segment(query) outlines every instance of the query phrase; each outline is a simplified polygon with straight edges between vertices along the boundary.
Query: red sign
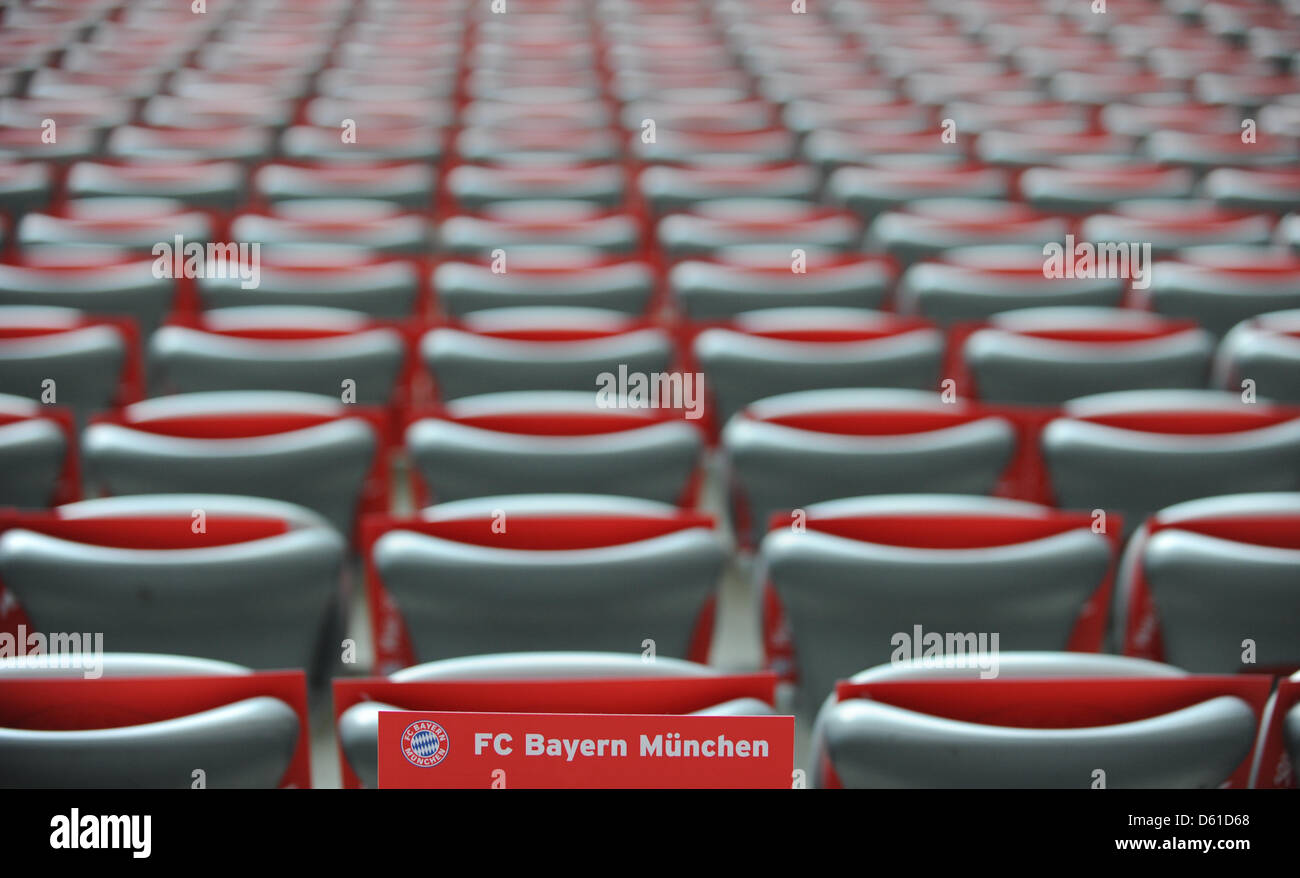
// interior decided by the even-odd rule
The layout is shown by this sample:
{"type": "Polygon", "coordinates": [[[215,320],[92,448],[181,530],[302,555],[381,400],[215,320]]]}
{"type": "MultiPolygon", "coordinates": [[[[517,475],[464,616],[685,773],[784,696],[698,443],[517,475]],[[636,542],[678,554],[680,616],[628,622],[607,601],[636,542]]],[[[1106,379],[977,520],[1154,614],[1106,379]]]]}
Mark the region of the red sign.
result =
{"type": "Polygon", "coordinates": [[[383,711],[379,715],[379,787],[384,788],[791,788],[794,762],[794,716],[739,716],[488,713],[383,711]]]}

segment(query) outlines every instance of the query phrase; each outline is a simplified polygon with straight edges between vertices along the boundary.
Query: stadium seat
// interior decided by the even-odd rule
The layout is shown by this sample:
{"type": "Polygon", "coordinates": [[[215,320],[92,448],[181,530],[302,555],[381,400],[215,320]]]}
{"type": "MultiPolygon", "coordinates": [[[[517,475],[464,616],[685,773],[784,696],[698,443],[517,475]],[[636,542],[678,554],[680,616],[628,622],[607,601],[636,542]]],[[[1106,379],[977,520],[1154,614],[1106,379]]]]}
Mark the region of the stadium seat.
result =
{"type": "Polygon", "coordinates": [[[156,331],[149,341],[149,356],[163,394],[234,390],[283,390],[343,397],[351,390],[351,400],[364,405],[386,405],[394,400],[406,353],[405,341],[399,330],[376,323],[363,313],[339,309],[268,305],[207,311],[189,325],[179,322],[156,331]]]}
{"type": "Polygon", "coordinates": [[[1261,492],[1202,497],[1162,509],[1144,523],[1128,546],[1118,587],[1117,628],[1125,653],[1165,661],[1191,671],[1213,673],[1292,671],[1300,666],[1300,637],[1291,621],[1300,610],[1300,591],[1295,586],[1300,568],[1300,493],[1261,492]]]}
{"type": "Polygon", "coordinates": [[[1253,491],[1286,491],[1300,489],[1300,411],[1263,402],[1248,403],[1235,393],[1188,390],[1135,390],[1082,397],[1066,402],[1061,415],[1045,427],[1041,441],[1056,501],[1065,508],[1118,509],[1130,530],[1160,508],[1199,497],[1253,491]]]}
{"type": "Polygon", "coordinates": [[[457,325],[433,329],[420,340],[420,353],[424,366],[432,373],[440,399],[447,400],[489,393],[535,390],[598,391],[600,374],[616,374],[620,371],[665,374],[675,359],[673,342],[665,331],[629,319],[626,315],[595,309],[550,307],[546,308],[501,308],[465,315],[457,325]]]}
{"type": "Polygon", "coordinates": [[[119,650],[189,655],[235,662],[258,668],[313,668],[323,632],[339,599],[345,542],[321,517],[299,506],[259,498],[195,494],[120,496],[69,504],[50,511],[6,513],[0,543],[0,579],[34,630],[58,632],[96,631],[119,650]]]}
{"type": "Polygon", "coordinates": [[[304,746],[308,735],[301,677],[295,686],[269,682],[238,664],[186,656],[110,652],[98,656],[76,655],[74,668],[33,667],[14,659],[0,659],[0,683],[7,709],[0,710],[0,789],[91,789],[192,788],[200,775],[205,788],[274,788],[286,785],[311,786],[304,746]],[[75,680],[83,664],[96,663],[100,679],[75,680]]]}
{"type": "Polygon", "coordinates": [[[566,648],[639,652],[646,637],[654,639],[656,654],[707,661],[710,647],[714,600],[726,555],[710,519],[660,503],[605,495],[512,495],[430,506],[415,522],[389,521],[367,536],[372,614],[381,667],[401,651],[385,644],[387,621],[383,609],[390,602],[409,639],[411,658],[423,661],[450,658],[484,648],[503,651],[566,648]]]}
{"type": "Polygon", "coordinates": [[[415,466],[437,502],[511,493],[596,493],[638,497],[670,503],[692,502],[703,441],[700,429],[662,410],[601,408],[594,387],[592,391],[530,391],[469,396],[449,402],[439,416],[416,419],[406,430],[405,441],[415,466]]]}
{"type": "Polygon", "coordinates": [[[325,517],[339,532],[350,535],[357,511],[372,504],[387,489],[382,471],[382,425],[373,414],[330,397],[285,391],[228,391],[179,394],[149,399],[97,420],[84,430],[81,441],[89,483],[113,495],[160,493],[213,493],[231,491],[301,504],[325,517]]]}
{"type": "Polygon", "coordinates": [[[1219,347],[1214,366],[1214,385],[1225,390],[1241,390],[1249,379],[1258,393],[1266,398],[1300,405],[1300,309],[1262,314],[1244,321],[1227,333],[1219,347]]]}
{"type": "Polygon", "coordinates": [[[1160,663],[1112,656],[1041,652],[1008,652],[997,656],[1000,674],[1010,679],[979,680],[981,656],[965,667],[934,666],[914,659],[873,668],[853,676],[839,698],[832,695],[819,714],[813,734],[814,781],[818,787],[918,788],[1209,788],[1250,785],[1248,768],[1259,721],[1258,706],[1269,684],[1261,678],[1224,682],[1222,678],[1201,679],[1160,663]],[[927,690],[940,698],[923,698],[927,690]]]}
{"type": "Polygon", "coordinates": [[[734,479],[739,533],[749,533],[755,543],[765,531],[773,514],[832,499],[863,494],[934,493],[990,494],[996,489],[1018,446],[1014,424],[967,401],[944,403],[938,393],[885,389],[830,389],[784,394],[759,400],[731,418],[722,432],[722,444],[734,479]]]}
{"type": "Polygon", "coordinates": [[[997,313],[963,340],[961,355],[975,385],[967,394],[985,401],[1043,405],[1060,404],[1074,397],[1104,392],[1150,388],[1204,388],[1214,346],[1212,337],[1193,323],[1167,320],[1144,312],[1096,308],[1029,308],[997,313]]]}
{"type": "Polygon", "coordinates": [[[954,633],[969,651],[1007,650],[1101,650],[1119,535],[1096,532],[1091,515],[1060,512],[1043,506],[1004,499],[954,495],[916,494],[853,498],[813,504],[801,516],[774,522],[759,548],[759,576],[776,590],[788,620],[802,702],[811,704],[854,668],[922,650],[922,631],[941,637],[954,633]]]}
{"type": "Polygon", "coordinates": [[[837,387],[895,387],[926,390],[938,387],[943,335],[927,323],[876,312],[834,308],[775,308],[737,314],[728,324],[707,328],[694,339],[693,354],[703,369],[718,424],[725,423],[732,415],[759,399],[778,394],[837,387]]]}
{"type": "Polygon", "coordinates": [[[77,482],[75,430],[69,420],[60,419],[53,410],[24,397],[0,394],[0,507],[38,508],[76,499],[80,488],[77,482]]]}

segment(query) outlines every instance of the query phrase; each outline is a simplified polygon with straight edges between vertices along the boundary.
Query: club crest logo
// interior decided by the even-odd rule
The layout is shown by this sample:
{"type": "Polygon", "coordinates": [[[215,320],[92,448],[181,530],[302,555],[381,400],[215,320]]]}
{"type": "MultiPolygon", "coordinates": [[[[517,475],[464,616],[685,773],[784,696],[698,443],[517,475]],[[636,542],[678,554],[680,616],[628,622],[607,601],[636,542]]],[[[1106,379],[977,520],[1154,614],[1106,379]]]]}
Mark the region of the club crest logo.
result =
{"type": "Polygon", "coordinates": [[[410,763],[419,767],[432,767],[440,763],[447,755],[449,748],[449,739],[447,733],[439,724],[429,721],[416,721],[407,726],[402,735],[401,741],[403,754],[410,763]]]}

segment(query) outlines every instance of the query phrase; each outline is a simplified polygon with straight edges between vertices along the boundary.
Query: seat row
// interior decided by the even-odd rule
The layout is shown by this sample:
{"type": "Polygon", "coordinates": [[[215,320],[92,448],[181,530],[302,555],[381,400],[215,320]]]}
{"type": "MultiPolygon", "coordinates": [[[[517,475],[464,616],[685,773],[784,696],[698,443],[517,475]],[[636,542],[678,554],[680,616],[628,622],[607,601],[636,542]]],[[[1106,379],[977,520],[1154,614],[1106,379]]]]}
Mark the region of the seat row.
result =
{"type": "MultiPolygon", "coordinates": [[[[809,770],[795,769],[790,785],[826,788],[1274,788],[1294,785],[1289,769],[1300,753],[1300,676],[1281,680],[1271,695],[1272,679],[1263,675],[1232,677],[1190,674],[1168,665],[1138,659],[1049,652],[1015,652],[997,656],[1003,677],[983,680],[971,667],[942,667],[911,659],[872,668],[842,680],[826,699],[813,726],[809,770]]],[[[0,660],[0,788],[205,787],[303,787],[312,785],[302,677],[254,671],[227,663],[165,655],[106,654],[96,660],[102,679],[76,679],[78,671],[0,660]],[[45,718],[40,728],[30,727],[35,713],[45,718]]],[[[482,655],[422,664],[384,678],[336,681],[333,702],[345,787],[378,786],[378,716],[384,710],[759,715],[774,713],[775,694],[771,675],[732,675],[680,660],[591,652],[546,652],[482,655]]]]}

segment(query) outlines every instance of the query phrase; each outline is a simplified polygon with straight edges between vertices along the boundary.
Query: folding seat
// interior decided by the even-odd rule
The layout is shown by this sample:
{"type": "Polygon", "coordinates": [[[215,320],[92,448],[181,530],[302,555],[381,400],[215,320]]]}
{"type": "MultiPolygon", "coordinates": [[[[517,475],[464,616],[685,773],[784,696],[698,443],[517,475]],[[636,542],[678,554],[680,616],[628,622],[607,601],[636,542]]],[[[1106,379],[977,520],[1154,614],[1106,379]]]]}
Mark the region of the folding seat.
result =
{"type": "Polygon", "coordinates": [[[675,259],[706,256],[728,246],[755,244],[845,252],[857,250],[864,232],[859,220],[848,212],[807,201],[788,199],[727,198],[696,203],[689,211],[665,217],[658,222],[657,237],[660,245],[668,256],[675,259]]]}
{"type": "Polygon", "coordinates": [[[145,125],[158,128],[194,130],[256,128],[282,129],[292,122],[295,104],[291,101],[269,94],[265,89],[253,84],[226,83],[218,92],[212,94],[180,96],[172,94],[155,95],[147,100],[140,112],[140,121],[145,125]]]}
{"type": "Polygon", "coordinates": [[[917,70],[905,74],[900,84],[901,93],[916,103],[937,107],[959,100],[977,98],[987,94],[998,93],[1022,94],[1029,100],[1043,97],[1042,87],[1031,78],[1019,73],[1003,71],[995,62],[979,61],[963,62],[946,60],[941,69],[917,70]]]}
{"type": "Polygon", "coordinates": [[[1300,671],[1288,678],[1281,680],[1266,707],[1263,725],[1265,730],[1252,767],[1251,788],[1294,788],[1298,785],[1293,766],[1300,761],[1300,671]]]}
{"type": "Polygon", "coordinates": [[[1123,278],[1050,278],[1045,276],[1043,248],[1037,246],[984,246],[948,250],[940,262],[922,262],[909,267],[898,280],[897,309],[900,313],[923,316],[941,325],[982,320],[1002,311],[1038,306],[1117,307],[1123,304],[1128,281],[1123,278]]]}
{"type": "Polygon", "coordinates": [[[519,124],[468,127],[461,129],[455,140],[456,152],[464,161],[483,164],[500,164],[507,165],[605,163],[616,161],[621,156],[618,135],[604,128],[527,127],[519,124]]]}
{"type": "Polygon", "coordinates": [[[440,309],[454,317],[461,317],[471,312],[496,308],[535,307],[591,307],[633,315],[646,313],[654,292],[655,280],[649,265],[641,261],[611,260],[593,256],[582,249],[561,246],[511,255],[506,273],[494,271],[490,265],[456,261],[441,262],[434,271],[433,284],[440,309]]]}
{"type": "Polygon", "coordinates": [[[353,199],[376,200],[414,210],[421,210],[430,206],[434,192],[433,170],[421,164],[367,165],[348,163],[311,166],[283,164],[266,164],[253,175],[252,185],[255,193],[267,201],[326,199],[353,199]]]}
{"type": "Polygon", "coordinates": [[[443,251],[459,256],[490,256],[494,250],[503,249],[508,254],[515,248],[562,245],[580,246],[611,255],[626,255],[637,251],[641,243],[641,230],[638,220],[630,213],[604,211],[597,206],[575,201],[539,200],[500,202],[486,206],[477,215],[457,215],[444,220],[439,229],[439,243],[443,251]]]}
{"type": "Polygon", "coordinates": [[[1128,546],[1119,585],[1117,627],[1125,654],[1163,660],[1193,671],[1220,673],[1291,671],[1300,666],[1300,638],[1292,622],[1300,608],[1300,596],[1295,587],[1300,569],[1300,493],[1263,492],[1204,497],[1166,507],[1146,521],[1128,546]]]}
{"type": "Polygon", "coordinates": [[[99,162],[77,162],[69,170],[66,182],[68,197],[76,199],[95,197],[148,197],[172,199],[188,206],[224,210],[232,210],[244,197],[244,172],[239,164],[232,162],[218,162],[195,164],[164,164],[153,162],[142,164],[110,164],[99,162]]]}
{"type": "Polygon", "coordinates": [[[801,136],[807,136],[821,129],[856,130],[868,130],[878,126],[892,132],[907,133],[928,131],[935,127],[934,115],[928,109],[914,104],[892,100],[873,104],[843,103],[815,95],[796,98],[788,103],[780,119],[789,129],[801,136]]]}
{"type": "Polygon", "coordinates": [[[28,306],[0,306],[0,392],[70,408],[80,422],[95,411],[132,401],[140,394],[138,339],[128,322],[95,317],[71,308],[28,306]]]}
{"type": "Polygon", "coordinates": [[[121,651],[158,652],[230,661],[258,668],[310,668],[340,594],[346,542],[321,517],[301,507],[258,498],[199,494],[163,494],[108,498],[64,505],[49,511],[5,514],[0,539],[0,578],[30,631],[94,632],[121,651]]]}
{"type": "Polygon", "coordinates": [[[417,520],[368,522],[369,593],[380,667],[402,658],[426,661],[472,654],[477,650],[500,651],[565,648],[637,652],[646,636],[654,637],[657,655],[707,661],[712,635],[713,605],[727,556],[710,519],[663,504],[623,497],[576,495],[512,495],[481,498],[429,508],[417,520]],[[406,642],[393,648],[384,642],[389,630],[401,630],[406,642]]]}
{"type": "Polygon", "coordinates": [[[464,105],[459,115],[459,119],[465,127],[481,127],[497,129],[516,128],[527,130],[601,129],[610,127],[614,120],[607,108],[601,104],[588,102],[523,106],[499,101],[483,100],[471,100],[464,105]]]}
{"type": "Polygon", "coordinates": [[[280,151],[288,159],[307,162],[326,162],[330,163],[437,162],[443,155],[444,130],[432,125],[423,125],[406,128],[367,128],[364,137],[354,142],[343,141],[341,123],[332,127],[321,125],[298,125],[287,128],[280,137],[280,151]]]}
{"type": "Polygon", "coordinates": [[[422,282],[416,265],[409,261],[386,257],[377,251],[345,244],[336,245],[314,244],[268,246],[261,254],[260,282],[255,288],[245,289],[240,277],[201,277],[197,281],[199,303],[205,308],[272,305],[338,308],[360,312],[375,318],[395,319],[409,316],[417,310],[422,282]]]}
{"type": "MultiPolygon", "coordinates": [[[[900,494],[845,499],[809,505],[800,519],[775,517],[758,551],[758,582],[775,589],[790,629],[802,701],[811,705],[854,668],[921,652],[926,631],[942,637],[957,632],[968,652],[983,651],[1004,649],[1101,650],[1114,563],[1118,552],[1118,534],[1097,533],[1090,514],[1061,512],[1041,505],[995,498],[932,494],[900,494]]],[[[771,625],[772,604],[766,607],[771,625]]]]}
{"type": "Polygon", "coordinates": [[[1053,652],[1004,652],[956,666],[912,658],[868,669],[843,682],[822,707],[812,733],[812,780],[818,788],[1099,788],[1247,788],[1256,734],[1269,681],[1261,677],[1199,677],[1160,663],[1116,656],[1053,652]],[[985,660],[996,660],[1000,679],[981,679],[985,660]]]}
{"type": "MultiPolygon", "coordinates": [[[[245,92],[285,100],[299,100],[309,91],[310,77],[300,71],[287,67],[272,66],[248,70],[230,70],[218,71],[183,68],[172,73],[168,83],[169,94],[179,97],[203,99],[222,96],[230,97],[232,92],[245,92]]],[[[277,118],[272,124],[282,128],[287,121],[277,118]]]]}
{"type": "Polygon", "coordinates": [[[81,446],[90,483],[112,495],[170,492],[213,493],[224,490],[297,503],[324,515],[340,532],[347,534],[360,507],[373,508],[386,497],[383,469],[383,423],[373,411],[342,403],[338,397],[270,390],[191,393],[149,399],[97,420],[83,432],[81,446]]]}
{"type": "Polygon", "coordinates": [[[986,495],[998,488],[1018,446],[1017,427],[1012,421],[965,401],[943,402],[939,394],[899,389],[834,389],[780,394],[756,401],[730,419],[722,433],[722,444],[733,476],[738,532],[757,541],[773,514],[834,498],[864,494],[943,492],[986,495]]]}
{"type": "MultiPolygon", "coordinates": [[[[626,102],[619,117],[625,132],[640,134],[647,118],[656,122],[656,134],[660,127],[668,131],[695,133],[722,132],[748,132],[771,129],[779,122],[778,108],[770,102],[757,98],[746,98],[738,100],[703,103],[678,103],[670,100],[642,99],[626,102]]],[[[687,156],[687,165],[692,161],[687,156]]]]}
{"type": "Polygon", "coordinates": [[[208,311],[189,322],[175,322],[155,332],[148,343],[150,361],[163,394],[233,390],[285,390],[334,396],[351,386],[356,403],[385,406],[394,400],[406,355],[405,339],[397,329],[379,324],[361,312],[329,308],[266,305],[208,311]]]}
{"type": "Polygon", "coordinates": [[[1240,492],[1300,489],[1300,411],[1264,402],[1246,403],[1238,393],[1188,390],[1136,390],[1079,397],[1065,404],[1062,414],[1043,429],[1041,444],[1056,501],[1064,507],[1115,509],[1132,528],[1157,509],[1199,497],[1240,492]]]}
{"type": "Polygon", "coordinates": [[[1205,72],[1195,78],[1195,92],[1200,99],[1208,103],[1228,105],[1250,111],[1277,99],[1285,98],[1300,92],[1300,78],[1292,73],[1280,74],[1269,71],[1262,75],[1250,72],[1239,73],[1205,72]]]}
{"type": "Polygon", "coordinates": [[[370,98],[389,99],[400,97],[413,100],[444,100],[453,96],[456,88],[456,69],[453,63],[447,65],[427,66],[406,70],[378,69],[350,66],[336,67],[323,71],[317,78],[316,93],[322,97],[362,101],[370,98]]]}
{"type": "Polygon", "coordinates": [[[1138,311],[1096,308],[1031,308],[998,313],[964,338],[959,355],[974,385],[963,392],[985,401],[1053,406],[1079,396],[1112,391],[1169,388],[1197,389],[1205,386],[1215,345],[1213,337],[1190,321],[1174,321],[1138,311]]]}
{"type": "Polygon", "coordinates": [[[309,730],[304,679],[300,673],[258,673],[236,664],[187,656],[108,652],[101,655],[81,654],[68,656],[74,667],[32,666],[32,659],[0,659],[0,789],[89,789],[192,788],[200,769],[206,789],[311,787],[309,730]],[[78,679],[93,662],[100,677],[78,679]]]}
{"type": "Polygon", "coordinates": [[[696,131],[675,129],[657,125],[655,139],[648,143],[637,133],[630,142],[630,154],[644,163],[681,163],[690,162],[705,165],[724,162],[732,155],[742,155],[746,162],[757,161],[775,163],[796,160],[797,146],[795,136],[782,127],[766,127],[753,130],[727,131],[696,131]]]}
{"type": "Polygon", "coordinates": [[[1135,294],[1135,304],[1169,317],[1193,319],[1216,336],[1221,336],[1239,322],[1262,313],[1300,307],[1300,259],[1284,251],[1259,247],[1207,246],[1182,250],[1176,260],[1158,261],[1152,270],[1150,287],[1135,294]]]}
{"type": "Polygon", "coordinates": [[[1048,213],[1069,214],[1091,214],[1110,210],[1116,203],[1136,199],[1177,199],[1192,198],[1195,181],[1191,172],[1181,168],[1169,168],[1143,163],[1081,163],[1063,166],[1030,167],[1019,178],[1019,188],[1026,202],[1035,208],[1048,213]]]}
{"type": "Polygon", "coordinates": [[[175,283],[171,278],[153,276],[152,261],[110,252],[67,250],[52,248],[42,255],[49,259],[30,258],[21,264],[0,264],[0,306],[49,306],[75,308],[94,314],[112,314],[131,317],[143,335],[156,327],[172,307],[175,294],[175,283]]]}
{"type": "MultiPolygon", "coordinates": [[[[134,109],[129,101],[105,99],[101,96],[86,98],[72,97],[47,98],[0,98],[0,127],[7,129],[22,129],[35,130],[39,136],[45,119],[54,119],[57,125],[55,133],[61,141],[64,133],[72,128],[74,141],[80,140],[80,148],[95,152],[101,147],[109,130],[118,125],[128,124],[133,117],[134,109]]],[[[43,145],[57,155],[64,154],[57,142],[43,145]]]]}
{"type": "Polygon", "coordinates": [[[34,209],[44,207],[49,201],[52,185],[49,165],[30,163],[17,163],[15,164],[0,164],[0,200],[4,205],[4,210],[8,215],[16,217],[34,209]]]}
{"type": "MultiPolygon", "coordinates": [[[[348,99],[319,97],[309,100],[303,107],[303,120],[308,124],[340,132],[345,119],[352,119],[356,124],[358,132],[427,127],[445,128],[455,120],[454,112],[448,103],[441,100],[392,98],[361,101],[348,99]]],[[[357,143],[349,146],[365,147],[360,136],[357,143]]]]}
{"type": "Polygon", "coordinates": [[[1138,137],[1150,137],[1162,131],[1185,132],[1207,134],[1242,133],[1238,115],[1225,107],[1207,104],[1177,102],[1167,104],[1149,103],[1115,103],[1102,108],[1100,116],[1100,124],[1107,132],[1138,137]]]}
{"type": "Polygon", "coordinates": [[[606,208],[615,208],[625,200],[627,192],[626,174],[620,165],[610,164],[586,165],[562,165],[489,166],[461,165],[449,171],[445,183],[446,189],[460,207],[470,211],[476,211],[496,202],[535,199],[549,200],[568,199],[594,203],[606,208]]]}
{"type": "Polygon", "coordinates": [[[913,167],[841,167],[829,176],[826,186],[827,193],[834,202],[843,205],[868,222],[884,211],[904,209],[914,202],[936,198],[977,198],[1004,200],[1010,194],[1008,174],[1003,170],[975,165],[961,166],[922,166],[913,167]]]}
{"type": "Polygon", "coordinates": [[[964,142],[959,137],[957,141],[946,140],[941,129],[904,133],[868,129],[847,131],[828,129],[811,132],[802,143],[802,154],[805,160],[827,173],[846,165],[853,166],[869,161],[872,165],[897,164],[902,157],[926,167],[963,166],[969,162],[964,142]]]}
{"type": "Polygon", "coordinates": [[[335,688],[336,725],[346,786],[377,786],[378,715],[382,710],[411,709],[553,712],[624,712],[711,715],[763,715],[773,713],[773,679],[755,675],[725,676],[707,666],[658,655],[652,663],[625,653],[581,652],[541,652],[474,655],[425,663],[392,673],[385,681],[370,681],[369,688],[358,692],[352,681],[339,681],[335,688]]]}
{"type": "Polygon", "coordinates": [[[1277,213],[1300,210],[1300,173],[1286,170],[1263,170],[1228,168],[1216,168],[1205,175],[1202,185],[1203,194],[1214,201],[1217,206],[1226,210],[1253,211],[1277,213]]]}
{"type": "Polygon", "coordinates": [[[17,229],[17,240],[24,249],[52,246],[66,247],[93,245],[102,248],[117,248],[149,254],[158,242],[172,242],[177,235],[185,241],[205,244],[212,240],[213,229],[209,217],[200,211],[187,209],[178,200],[159,198],[105,198],[68,199],[57,213],[29,213],[20,222],[17,229]]]}
{"type": "MultiPolygon", "coordinates": [[[[693,501],[698,461],[703,445],[701,431],[680,417],[681,411],[658,408],[601,408],[594,375],[591,392],[540,391],[487,394],[450,401],[437,416],[417,419],[406,429],[405,442],[416,469],[438,502],[498,494],[573,492],[620,495],[676,503],[693,501]]],[[[701,406],[700,387],[686,387],[687,376],[683,376],[682,393],[689,409],[701,406]],[[688,389],[695,399],[686,399],[688,389]]]]}
{"type": "Polygon", "coordinates": [[[1098,108],[1121,102],[1185,102],[1188,97],[1187,81],[1151,73],[1133,74],[1129,72],[1063,71],[1051,77],[1047,89],[1049,96],[1056,100],[1098,108]]]}
{"type": "Polygon", "coordinates": [[[1107,133],[1086,134],[1075,132],[1020,130],[1011,128],[986,131],[978,135],[974,150],[975,157],[982,162],[996,167],[1023,169],[1056,162],[1085,159],[1092,161],[1121,162],[1132,158],[1137,141],[1130,136],[1107,133]]]}
{"type": "Polygon", "coordinates": [[[1044,243],[1063,240],[1068,226],[1063,219],[1041,214],[1022,203],[964,198],[926,200],[896,211],[888,211],[878,215],[868,230],[867,244],[884,250],[906,265],[925,259],[943,256],[945,251],[957,248],[987,245],[1034,245],[1041,248],[1044,243]]]}
{"type": "Polygon", "coordinates": [[[37,508],[77,499],[79,493],[75,433],[71,420],[61,412],[23,397],[0,393],[0,506],[37,508]]]}
{"type": "Polygon", "coordinates": [[[717,422],[722,425],[741,409],[762,398],[777,394],[836,387],[896,387],[926,390],[938,387],[944,335],[924,321],[896,317],[879,312],[836,308],[774,308],[737,314],[728,324],[707,328],[694,339],[693,353],[704,371],[717,422]]]}
{"type": "Polygon", "coordinates": [[[74,97],[84,99],[102,98],[112,100],[144,101],[160,90],[164,74],[162,70],[147,68],[78,71],[52,67],[44,67],[32,72],[25,90],[26,96],[41,99],[74,97]]]}
{"type": "Polygon", "coordinates": [[[1152,161],[1169,166],[1190,168],[1199,172],[1206,172],[1221,166],[1286,169],[1293,168],[1300,159],[1300,146],[1295,138],[1258,132],[1254,141],[1243,143],[1241,131],[1233,133],[1204,133],[1162,130],[1153,133],[1145,140],[1145,151],[1152,161]]]}
{"type": "Polygon", "coordinates": [[[673,339],[663,330],[620,313],[585,308],[523,307],[493,309],[486,312],[466,314],[456,325],[436,328],[423,335],[419,347],[422,363],[433,376],[439,398],[445,400],[488,393],[534,390],[596,391],[601,373],[665,373],[675,362],[673,339]]]}
{"type": "Polygon", "coordinates": [[[756,162],[751,165],[701,166],[678,167],[663,165],[646,168],[637,178],[638,189],[654,214],[661,215],[691,208],[705,201],[751,198],[760,199],[815,200],[820,183],[814,169],[798,164],[765,164],[756,162]]]}
{"type": "Polygon", "coordinates": [[[52,143],[42,142],[42,127],[0,127],[0,161],[7,164],[40,161],[59,163],[66,163],[89,157],[97,151],[100,133],[96,129],[87,127],[75,127],[68,125],[56,129],[57,140],[52,143]]]}
{"type": "Polygon", "coordinates": [[[267,128],[238,127],[230,128],[159,128],[134,125],[116,127],[106,141],[106,152],[109,157],[139,161],[195,162],[225,160],[252,163],[269,158],[273,151],[273,132],[267,128]]]}
{"type": "Polygon", "coordinates": [[[389,255],[397,254],[424,255],[430,250],[432,230],[424,216],[403,211],[399,206],[385,202],[363,199],[286,199],[271,205],[265,213],[246,213],[235,216],[230,225],[231,240],[268,245],[312,244],[360,247],[389,255]]]}
{"type": "Polygon", "coordinates": [[[1300,404],[1300,308],[1263,314],[1243,321],[1227,333],[1219,347],[1214,364],[1214,385],[1225,390],[1241,390],[1248,378],[1258,394],[1268,399],[1300,404]]]}

